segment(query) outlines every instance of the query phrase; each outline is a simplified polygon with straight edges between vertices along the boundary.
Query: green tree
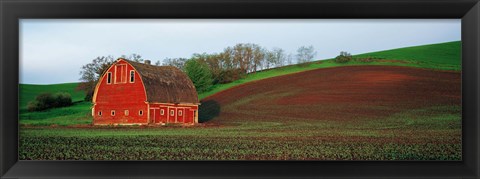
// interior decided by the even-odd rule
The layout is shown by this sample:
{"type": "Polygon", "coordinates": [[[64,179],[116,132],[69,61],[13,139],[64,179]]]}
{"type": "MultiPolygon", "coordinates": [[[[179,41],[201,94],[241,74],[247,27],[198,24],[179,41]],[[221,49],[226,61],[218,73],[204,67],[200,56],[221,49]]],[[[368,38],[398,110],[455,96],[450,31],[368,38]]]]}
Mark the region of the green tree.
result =
{"type": "Polygon", "coordinates": [[[193,53],[191,60],[194,60],[200,63],[206,64],[208,67],[212,75],[213,84],[215,84],[220,83],[222,78],[221,75],[223,68],[224,59],[221,57],[223,56],[215,53],[209,54],[205,53],[199,54],[200,53],[195,53],[194,55],[193,53]]]}
{"type": "Polygon", "coordinates": [[[184,68],[185,72],[189,77],[192,81],[198,93],[200,93],[208,91],[212,86],[212,81],[213,83],[211,71],[208,66],[204,63],[202,63],[196,60],[191,59],[186,62],[184,68]]]}

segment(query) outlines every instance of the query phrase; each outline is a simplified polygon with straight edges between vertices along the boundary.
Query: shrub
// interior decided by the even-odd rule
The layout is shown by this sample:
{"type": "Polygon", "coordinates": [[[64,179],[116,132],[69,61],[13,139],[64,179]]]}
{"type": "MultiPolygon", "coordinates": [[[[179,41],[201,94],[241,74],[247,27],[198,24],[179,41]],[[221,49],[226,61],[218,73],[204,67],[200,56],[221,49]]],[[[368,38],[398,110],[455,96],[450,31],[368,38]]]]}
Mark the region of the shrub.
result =
{"type": "Polygon", "coordinates": [[[70,94],[65,92],[60,92],[53,95],[54,100],[53,105],[55,107],[63,107],[70,106],[72,103],[72,99],[70,94]]]}
{"type": "Polygon", "coordinates": [[[28,111],[37,111],[44,110],[45,108],[40,106],[40,103],[36,100],[35,100],[28,102],[28,103],[27,107],[28,111]]]}
{"type": "Polygon", "coordinates": [[[375,59],[371,57],[364,57],[366,58],[362,58],[356,59],[356,61],[366,63],[373,62],[375,59]]]}
{"type": "Polygon", "coordinates": [[[221,71],[219,76],[220,76],[218,83],[223,84],[232,82],[240,79],[244,77],[245,75],[242,70],[238,68],[239,69],[223,70],[221,71]]]}
{"type": "Polygon", "coordinates": [[[334,61],[337,63],[346,63],[352,60],[352,57],[350,53],[342,51],[341,53],[340,51],[340,55],[335,58],[334,61]]]}
{"type": "Polygon", "coordinates": [[[41,111],[52,108],[59,107],[64,107],[72,105],[72,99],[70,94],[68,93],[62,92],[61,92],[53,94],[49,93],[43,93],[36,96],[35,100],[29,102],[26,108],[30,111],[41,111]]]}

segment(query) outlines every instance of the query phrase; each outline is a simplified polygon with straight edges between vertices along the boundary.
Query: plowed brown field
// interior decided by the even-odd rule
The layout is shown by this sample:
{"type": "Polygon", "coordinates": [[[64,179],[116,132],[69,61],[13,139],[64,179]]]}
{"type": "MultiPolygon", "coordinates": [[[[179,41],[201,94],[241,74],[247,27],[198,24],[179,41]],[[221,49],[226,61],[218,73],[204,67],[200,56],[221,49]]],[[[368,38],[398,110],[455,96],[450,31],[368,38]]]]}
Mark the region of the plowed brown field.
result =
{"type": "Polygon", "coordinates": [[[382,119],[398,113],[421,109],[435,108],[441,106],[461,106],[461,76],[459,72],[434,71],[416,68],[388,66],[352,66],[320,69],[253,82],[223,91],[207,98],[202,101],[206,105],[200,110],[205,110],[204,114],[218,113],[218,115],[206,116],[214,120],[208,120],[207,123],[219,123],[224,124],[234,122],[257,121],[287,121],[296,122],[324,120],[345,123],[355,123],[366,120],[382,119]]]}

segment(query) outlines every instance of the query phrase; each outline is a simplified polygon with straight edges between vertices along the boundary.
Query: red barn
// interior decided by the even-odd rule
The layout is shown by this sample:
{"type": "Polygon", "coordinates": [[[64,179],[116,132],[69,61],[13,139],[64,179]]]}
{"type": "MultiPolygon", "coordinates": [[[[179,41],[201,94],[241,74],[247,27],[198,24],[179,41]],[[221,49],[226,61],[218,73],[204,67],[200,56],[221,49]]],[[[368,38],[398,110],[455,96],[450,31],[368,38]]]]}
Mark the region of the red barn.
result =
{"type": "Polygon", "coordinates": [[[108,68],[108,69],[100,78],[93,95],[93,105],[92,110],[93,124],[98,125],[128,125],[139,124],[137,125],[174,123],[193,124],[198,123],[198,97],[194,85],[187,75],[175,67],[169,66],[157,66],[151,65],[149,60],[145,64],[131,61],[120,58],[108,68]]]}

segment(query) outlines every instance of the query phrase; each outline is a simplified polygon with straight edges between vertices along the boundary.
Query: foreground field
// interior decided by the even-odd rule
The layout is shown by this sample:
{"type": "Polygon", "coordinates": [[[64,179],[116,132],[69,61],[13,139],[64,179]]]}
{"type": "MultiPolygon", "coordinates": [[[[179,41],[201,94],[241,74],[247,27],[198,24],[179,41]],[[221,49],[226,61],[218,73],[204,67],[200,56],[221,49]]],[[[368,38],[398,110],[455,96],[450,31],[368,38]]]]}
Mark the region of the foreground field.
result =
{"type": "Polygon", "coordinates": [[[460,135],[457,129],[429,130],[407,129],[403,128],[391,129],[371,129],[353,128],[326,124],[320,122],[316,124],[306,123],[297,124],[264,122],[248,123],[233,127],[186,128],[167,128],[89,129],[37,129],[23,130],[21,134],[19,159],[24,160],[183,160],[461,160],[461,154],[460,135]]]}
{"type": "Polygon", "coordinates": [[[200,113],[202,125],[194,127],[105,127],[101,128],[73,127],[35,127],[23,126],[20,132],[19,159],[24,160],[199,160],[461,160],[461,78],[459,72],[431,70],[407,67],[369,66],[352,66],[321,69],[266,79],[234,87],[206,98],[202,102],[200,113]]]}

